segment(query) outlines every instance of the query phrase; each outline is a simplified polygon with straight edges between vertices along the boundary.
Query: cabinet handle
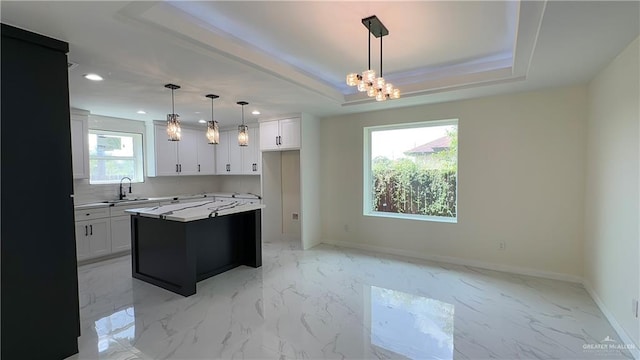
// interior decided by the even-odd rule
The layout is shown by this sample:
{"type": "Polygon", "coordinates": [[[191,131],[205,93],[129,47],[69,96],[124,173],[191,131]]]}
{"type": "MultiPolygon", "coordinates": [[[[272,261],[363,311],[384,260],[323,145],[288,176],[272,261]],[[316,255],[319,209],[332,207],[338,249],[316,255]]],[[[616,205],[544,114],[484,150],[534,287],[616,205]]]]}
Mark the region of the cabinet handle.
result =
{"type": "Polygon", "coordinates": [[[181,172],[181,164],[179,164],[179,172],[181,172]]]}
{"type": "Polygon", "coordinates": [[[89,225],[90,229],[90,235],[92,235],[92,225],[89,225]]]}
{"type": "Polygon", "coordinates": [[[198,172],[202,171],[201,170],[201,166],[202,165],[198,164],[198,172]]]}
{"type": "Polygon", "coordinates": [[[176,164],[176,173],[179,172],[178,168],[179,170],[178,165],[178,164],[176,164]]]}
{"type": "Polygon", "coordinates": [[[278,141],[279,135],[278,137],[277,135],[275,140],[277,141],[275,141],[277,146],[278,144],[279,146],[278,141]]]}
{"type": "Polygon", "coordinates": [[[89,226],[85,225],[85,236],[88,236],[88,227],[89,226]]]}

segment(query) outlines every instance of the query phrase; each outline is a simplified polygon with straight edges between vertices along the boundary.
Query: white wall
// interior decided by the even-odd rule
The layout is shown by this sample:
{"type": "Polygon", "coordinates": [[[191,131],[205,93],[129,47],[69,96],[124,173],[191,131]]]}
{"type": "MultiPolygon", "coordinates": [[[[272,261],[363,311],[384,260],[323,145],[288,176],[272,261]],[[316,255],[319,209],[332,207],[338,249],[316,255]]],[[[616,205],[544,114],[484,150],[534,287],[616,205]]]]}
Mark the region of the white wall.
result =
{"type": "Polygon", "coordinates": [[[523,270],[579,281],[583,265],[584,192],[586,100],[586,87],[574,87],[404,108],[326,118],[321,123],[322,190],[325,197],[323,204],[323,242],[369,248],[427,258],[438,258],[450,261],[459,259],[482,266],[487,265],[508,270],[523,270]],[[459,157],[458,224],[362,216],[363,127],[367,126],[459,118],[459,157]],[[498,250],[498,241],[506,241],[506,251],[498,250]]]}
{"type": "Polygon", "coordinates": [[[301,220],[302,230],[302,245],[304,249],[310,248],[320,243],[322,238],[322,211],[321,213],[323,195],[321,182],[322,178],[320,170],[321,166],[320,135],[320,121],[316,118],[307,114],[302,114],[301,123],[301,138],[302,146],[300,152],[301,184],[301,202],[302,216],[301,220]]]}
{"type": "Polygon", "coordinates": [[[593,79],[588,87],[589,112],[587,130],[587,163],[585,237],[585,279],[592,293],[614,326],[621,326],[638,348],[640,322],[631,315],[632,298],[640,298],[640,250],[639,246],[640,238],[639,226],[640,220],[639,134],[640,106],[639,39],[636,40],[593,79]]]}

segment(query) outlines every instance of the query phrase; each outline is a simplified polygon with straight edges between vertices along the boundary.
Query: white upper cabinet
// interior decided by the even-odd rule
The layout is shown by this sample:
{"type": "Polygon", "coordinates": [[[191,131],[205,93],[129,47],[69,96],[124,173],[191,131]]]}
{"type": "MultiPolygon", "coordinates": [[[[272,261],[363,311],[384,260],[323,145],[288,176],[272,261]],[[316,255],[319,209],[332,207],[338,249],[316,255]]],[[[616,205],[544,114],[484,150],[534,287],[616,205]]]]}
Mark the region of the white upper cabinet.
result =
{"type": "Polygon", "coordinates": [[[220,131],[220,142],[217,146],[216,163],[217,175],[236,175],[242,173],[242,150],[237,141],[237,131],[235,130],[220,131]]]}
{"type": "Polygon", "coordinates": [[[147,157],[147,176],[154,176],[198,175],[210,175],[215,174],[215,158],[216,146],[208,144],[204,130],[193,129],[184,127],[181,130],[181,141],[169,141],[166,132],[166,128],[164,124],[154,124],[152,133],[153,137],[153,146],[147,148],[152,155],[147,157]]]}
{"type": "Polygon", "coordinates": [[[229,131],[220,131],[219,144],[215,145],[216,147],[216,173],[219,175],[227,174],[230,170],[229,157],[229,131]]]}
{"type": "Polygon", "coordinates": [[[249,175],[261,175],[261,160],[259,128],[249,128],[249,144],[245,147],[241,147],[242,155],[242,173],[249,175]]]}
{"type": "Polygon", "coordinates": [[[216,153],[216,173],[219,175],[260,175],[261,171],[261,158],[259,150],[259,143],[260,141],[257,128],[249,128],[249,145],[245,147],[238,145],[237,137],[238,133],[237,130],[220,131],[220,142],[217,146],[216,153]]]}
{"type": "Polygon", "coordinates": [[[279,122],[277,121],[261,122],[259,127],[260,135],[260,150],[278,150],[279,122]]]}
{"type": "Polygon", "coordinates": [[[198,135],[202,135],[196,130],[183,127],[181,131],[181,140],[176,142],[178,150],[178,155],[179,175],[198,175],[198,157],[197,150],[198,148],[197,143],[198,135]]]}
{"type": "Polygon", "coordinates": [[[278,120],[268,121],[260,123],[260,149],[264,151],[291,150],[300,148],[300,118],[290,118],[278,120]]]}
{"type": "Polygon", "coordinates": [[[151,174],[150,170],[148,176],[162,176],[177,175],[178,171],[178,159],[177,146],[175,141],[169,141],[166,134],[166,130],[164,126],[154,125],[154,135],[155,145],[154,149],[155,159],[155,174],[151,174]]]}
{"type": "Polygon", "coordinates": [[[300,118],[293,118],[291,119],[287,119],[279,120],[279,124],[280,136],[279,143],[280,149],[299,149],[301,142],[300,140],[301,136],[301,131],[300,118]]]}
{"type": "Polygon", "coordinates": [[[208,140],[205,135],[205,132],[202,132],[202,134],[198,134],[196,141],[197,145],[198,169],[198,174],[203,175],[212,175],[216,173],[216,151],[219,145],[209,144],[208,140]]]}
{"type": "Polygon", "coordinates": [[[80,111],[71,108],[71,125],[70,123],[71,133],[72,161],[73,179],[89,178],[90,175],[89,170],[88,135],[88,112],[80,111]]]}

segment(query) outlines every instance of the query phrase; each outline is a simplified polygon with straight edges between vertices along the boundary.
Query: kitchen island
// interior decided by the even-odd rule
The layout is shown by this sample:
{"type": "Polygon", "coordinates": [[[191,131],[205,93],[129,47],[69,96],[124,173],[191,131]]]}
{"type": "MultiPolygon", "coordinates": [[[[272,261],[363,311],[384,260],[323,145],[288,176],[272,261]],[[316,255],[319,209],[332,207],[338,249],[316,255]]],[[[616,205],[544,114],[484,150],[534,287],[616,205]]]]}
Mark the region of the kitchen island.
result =
{"type": "Polygon", "coordinates": [[[195,295],[197,282],[244,264],[256,268],[262,266],[261,235],[261,209],[266,207],[262,204],[252,204],[234,200],[204,201],[127,210],[131,215],[132,247],[132,273],[133,277],[185,296],[195,295]]]}

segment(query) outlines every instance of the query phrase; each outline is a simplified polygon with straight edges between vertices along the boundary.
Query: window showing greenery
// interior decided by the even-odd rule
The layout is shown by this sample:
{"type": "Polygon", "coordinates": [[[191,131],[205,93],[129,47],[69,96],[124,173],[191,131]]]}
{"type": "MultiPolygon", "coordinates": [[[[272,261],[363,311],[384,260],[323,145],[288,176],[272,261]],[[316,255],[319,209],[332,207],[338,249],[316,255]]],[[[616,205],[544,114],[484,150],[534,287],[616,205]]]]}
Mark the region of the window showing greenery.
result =
{"type": "Polygon", "coordinates": [[[395,217],[429,220],[455,221],[457,217],[457,167],[458,131],[457,120],[437,121],[365,128],[364,201],[364,215],[395,217]]]}
{"type": "Polygon", "coordinates": [[[98,184],[119,183],[123,177],[128,177],[132,179],[132,182],[143,182],[143,169],[142,138],[141,134],[117,132],[98,130],[89,130],[90,180],[90,184],[98,184]]]}

